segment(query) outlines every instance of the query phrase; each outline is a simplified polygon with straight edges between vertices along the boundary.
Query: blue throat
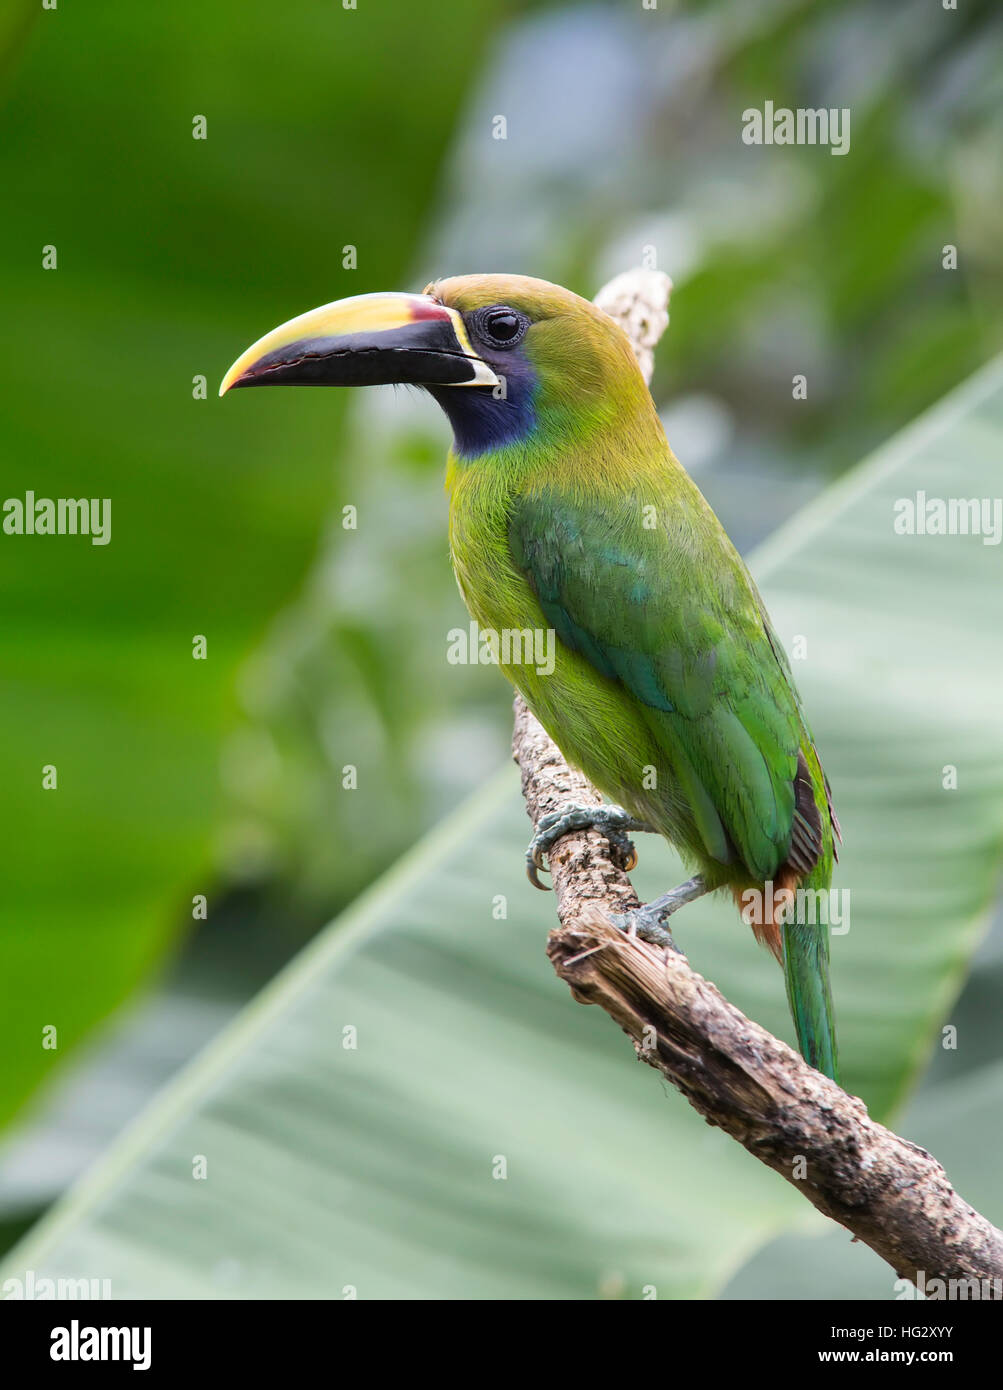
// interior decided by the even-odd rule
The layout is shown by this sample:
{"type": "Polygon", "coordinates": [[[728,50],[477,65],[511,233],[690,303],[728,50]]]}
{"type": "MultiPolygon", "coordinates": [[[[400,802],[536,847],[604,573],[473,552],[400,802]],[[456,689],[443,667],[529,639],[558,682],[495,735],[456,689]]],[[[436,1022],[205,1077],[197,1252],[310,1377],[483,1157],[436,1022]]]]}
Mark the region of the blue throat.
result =
{"type": "Polygon", "coordinates": [[[503,364],[505,369],[506,396],[497,398],[489,387],[441,387],[431,386],[426,388],[448,416],[454,434],[454,451],[460,457],[468,458],[494,451],[527,437],[536,425],[535,399],[536,389],[535,373],[526,361],[515,358],[497,364],[500,375],[503,364]]]}

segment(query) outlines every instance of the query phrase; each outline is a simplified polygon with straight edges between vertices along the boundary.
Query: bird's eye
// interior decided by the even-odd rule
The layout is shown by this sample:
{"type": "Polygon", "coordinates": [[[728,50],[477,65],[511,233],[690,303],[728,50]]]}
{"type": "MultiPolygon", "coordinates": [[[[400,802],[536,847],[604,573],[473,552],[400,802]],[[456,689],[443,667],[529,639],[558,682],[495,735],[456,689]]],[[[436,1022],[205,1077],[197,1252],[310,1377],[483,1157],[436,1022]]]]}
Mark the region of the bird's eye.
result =
{"type": "Polygon", "coordinates": [[[500,306],[484,311],[479,326],[482,335],[493,345],[500,347],[510,347],[515,345],[523,336],[528,326],[528,320],[517,311],[505,306],[500,306]]]}

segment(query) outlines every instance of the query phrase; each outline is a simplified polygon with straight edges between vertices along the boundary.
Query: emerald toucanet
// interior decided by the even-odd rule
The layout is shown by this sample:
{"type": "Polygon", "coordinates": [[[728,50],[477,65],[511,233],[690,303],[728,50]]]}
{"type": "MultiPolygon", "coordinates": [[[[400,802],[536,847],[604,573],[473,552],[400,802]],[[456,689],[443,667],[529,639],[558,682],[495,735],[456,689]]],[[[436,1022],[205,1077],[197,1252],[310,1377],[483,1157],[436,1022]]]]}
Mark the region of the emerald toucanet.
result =
{"type": "Polygon", "coordinates": [[[628,831],[655,830],[672,842],[696,875],[620,923],[651,941],[672,944],[664,923],[675,909],[710,890],[730,888],[758,937],[780,960],[801,1052],[820,1071],[837,1076],[827,928],[800,905],[829,887],[839,831],[825,779],[788,663],[751,577],[709,505],[673,455],[627,338],[618,325],[588,301],[548,282],[512,275],[470,275],[433,282],[422,294],[366,294],[315,309],[277,328],[249,348],[226,373],[219,394],[233,387],[407,383],[425,387],[448,415],[455,439],[447,464],[452,559],[462,596],[479,627],[497,633],[542,629],[556,632],[556,661],[550,673],[528,663],[502,667],[567,758],[616,804],[601,808],[573,808],[546,819],[529,849],[529,873],[536,886],[547,849],[572,827],[595,823],[623,848],[628,831]]]}

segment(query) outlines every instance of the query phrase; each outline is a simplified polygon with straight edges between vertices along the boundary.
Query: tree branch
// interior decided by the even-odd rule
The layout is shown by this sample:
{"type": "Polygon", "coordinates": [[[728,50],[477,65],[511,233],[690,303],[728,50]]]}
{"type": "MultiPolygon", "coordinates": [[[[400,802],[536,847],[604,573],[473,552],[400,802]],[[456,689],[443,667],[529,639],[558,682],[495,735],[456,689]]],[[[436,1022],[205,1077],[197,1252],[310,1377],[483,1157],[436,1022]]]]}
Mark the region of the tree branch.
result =
{"type": "MultiPolygon", "coordinates": [[[[578,1001],[601,1006],[631,1038],[638,1056],[662,1073],[710,1124],[717,1125],[794,1186],[824,1214],[844,1226],[906,1278],[1003,1279],[1003,1234],[956,1194],[939,1164],[929,1153],[871,1120],[864,1105],[803,1061],[790,1047],[744,1016],[692,968],[682,953],[662,952],[614,928],[607,918],[639,902],[624,871],[612,862],[606,838],[591,830],[568,834],[555,844],[550,860],[559,925],[550,935],[546,952],[578,1001]]],[[[599,804],[601,799],[582,774],[572,770],[534,716],[517,695],[513,747],[528,812],[535,829],[542,816],[567,804],[599,804]]]]}
{"type": "MultiPolygon", "coordinates": [[[[580,1002],[599,1004],[631,1038],[638,1056],[665,1075],[708,1122],[721,1128],[800,1191],[821,1212],[839,1223],[888,1262],[901,1277],[912,1279],[1003,1280],[1003,1234],[956,1194],[940,1165],[929,1153],[871,1120],[864,1105],[804,1062],[792,1049],[747,1018],[691,967],[682,953],[662,952],[614,928],[608,918],[639,903],[623,867],[612,862],[606,838],[588,829],[562,837],[549,856],[559,923],[548,940],[548,958],[580,1002]]],[[[600,804],[601,797],[582,774],[573,770],[522,700],[516,696],[513,753],[520,770],[528,815],[535,829],[542,816],[567,804],[600,804]]],[[[650,370],[650,353],[667,322],[668,278],[634,271],[613,281],[595,300],[627,328],[643,366],[650,370]]],[[[982,1297],[1000,1297],[1002,1285],[980,1290],[982,1297]]]]}

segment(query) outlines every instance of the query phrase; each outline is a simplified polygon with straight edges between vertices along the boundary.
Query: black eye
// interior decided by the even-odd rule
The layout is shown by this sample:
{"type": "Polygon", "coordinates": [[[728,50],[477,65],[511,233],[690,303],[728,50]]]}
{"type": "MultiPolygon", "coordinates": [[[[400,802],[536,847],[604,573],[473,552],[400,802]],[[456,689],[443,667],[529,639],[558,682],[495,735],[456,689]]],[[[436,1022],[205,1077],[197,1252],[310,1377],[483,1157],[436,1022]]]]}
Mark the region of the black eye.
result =
{"type": "Polygon", "coordinates": [[[524,315],[506,306],[500,306],[488,309],[482,312],[478,326],[481,333],[491,344],[501,347],[509,347],[514,345],[521,339],[529,325],[528,320],[524,315]]]}

